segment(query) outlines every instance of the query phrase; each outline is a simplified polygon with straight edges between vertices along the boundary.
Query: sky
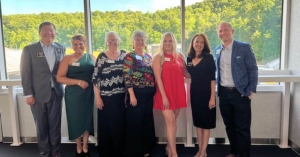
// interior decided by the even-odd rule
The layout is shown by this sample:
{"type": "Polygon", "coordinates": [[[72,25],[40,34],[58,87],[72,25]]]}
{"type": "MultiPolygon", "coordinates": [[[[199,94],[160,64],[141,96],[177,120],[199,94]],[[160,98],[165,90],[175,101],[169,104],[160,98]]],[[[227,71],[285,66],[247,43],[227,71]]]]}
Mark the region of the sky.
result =
{"type": "MultiPolygon", "coordinates": [[[[32,13],[38,14],[42,12],[60,13],[63,12],[69,13],[80,12],[84,12],[83,5],[83,0],[1,0],[1,10],[3,15],[20,14],[34,14],[32,13]]],[[[108,11],[112,11],[116,10],[123,11],[132,10],[130,11],[154,12],[157,10],[163,10],[167,8],[178,6],[180,5],[180,0],[90,0],[91,10],[93,11],[98,10],[103,12],[108,11]]],[[[186,6],[199,2],[204,0],[186,0],[186,6]]]]}

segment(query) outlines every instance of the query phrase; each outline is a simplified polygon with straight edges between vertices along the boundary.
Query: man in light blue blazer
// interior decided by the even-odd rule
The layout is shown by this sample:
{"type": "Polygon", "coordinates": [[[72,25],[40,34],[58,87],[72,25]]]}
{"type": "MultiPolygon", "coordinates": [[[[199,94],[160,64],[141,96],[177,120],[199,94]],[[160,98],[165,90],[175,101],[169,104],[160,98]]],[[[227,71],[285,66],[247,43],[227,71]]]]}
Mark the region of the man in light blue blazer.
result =
{"type": "Polygon", "coordinates": [[[217,83],[218,87],[219,104],[221,113],[226,129],[230,144],[230,153],[225,157],[250,157],[251,137],[250,129],[251,123],[251,99],[256,90],[258,79],[258,71],[256,60],[250,44],[234,40],[232,36],[234,32],[231,23],[223,22],[218,26],[217,31],[218,36],[222,43],[216,50],[217,83]]]}
{"type": "Polygon", "coordinates": [[[27,103],[31,108],[36,126],[38,145],[40,152],[40,156],[45,157],[59,157],[60,152],[59,152],[61,140],[61,115],[62,109],[63,87],[61,84],[56,81],[56,76],[60,62],[65,54],[65,47],[62,45],[55,42],[54,41],[56,34],[55,26],[49,22],[44,22],[40,24],[39,29],[40,41],[26,46],[24,48],[21,57],[21,80],[23,88],[23,92],[27,103]]]}

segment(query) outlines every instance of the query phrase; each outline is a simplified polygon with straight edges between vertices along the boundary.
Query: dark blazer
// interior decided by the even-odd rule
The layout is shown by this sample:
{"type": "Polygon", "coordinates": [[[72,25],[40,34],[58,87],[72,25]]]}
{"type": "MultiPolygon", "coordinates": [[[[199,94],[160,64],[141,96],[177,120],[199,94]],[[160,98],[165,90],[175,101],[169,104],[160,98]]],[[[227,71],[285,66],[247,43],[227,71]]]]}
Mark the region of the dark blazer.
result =
{"type": "Polygon", "coordinates": [[[56,76],[60,62],[65,54],[65,48],[63,45],[56,43],[53,44],[56,58],[54,66],[52,72],[51,72],[43,51],[40,41],[38,42],[24,47],[21,57],[21,62],[20,66],[21,72],[21,80],[23,88],[23,92],[25,96],[28,95],[33,95],[36,102],[43,103],[49,102],[51,95],[51,85],[50,78],[52,77],[56,93],[61,99],[63,96],[63,86],[56,81],[56,76]]]}
{"type": "MultiPolygon", "coordinates": [[[[234,40],[232,49],[231,66],[232,75],[234,83],[236,88],[241,94],[245,96],[249,96],[251,91],[256,93],[256,89],[258,81],[258,69],[255,57],[250,44],[234,40]]],[[[220,71],[219,73],[220,65],[220,57],[222,52],[221,50],[222,46],[221,45],[217,47],[216,52],[216,59],[217,75],[217,79],[218,89],[220,85],[220,71]]],[[[219,91],[218,94],[219,96],[219,91]]]]}

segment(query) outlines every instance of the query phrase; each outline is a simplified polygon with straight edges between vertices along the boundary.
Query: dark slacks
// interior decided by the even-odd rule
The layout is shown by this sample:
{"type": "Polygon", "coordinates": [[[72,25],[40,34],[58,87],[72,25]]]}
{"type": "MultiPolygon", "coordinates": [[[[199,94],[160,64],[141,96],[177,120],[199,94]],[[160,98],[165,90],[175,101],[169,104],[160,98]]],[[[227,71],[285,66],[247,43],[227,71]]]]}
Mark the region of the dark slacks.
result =
{"type": "Polygon", "coordinates": [[[236,88],[230,89],[220,86],[219,91],[220,110],[226,129],[227,135],[229,139],[231,151],[230,149],[230,154],[239,154],[239,157],[250,157],[251,137],[250,129],[251,123],[251,100],[246,96],[241,96],[241,95],[236,88]]]}
{"type": "Polygon", "coordinates": [[[127,107],[126,114],[126,149],[127,157],[142,157],[146,154],[151,152],[151,150],[155,147],[156,141],[154,126],[153,109],[153,100],[154,92],[142,92],[144,93],[135,92],[135,95],[137,100],[137,104],[134,108],[131,104],[130,106],[130,102],[129,95],[126,103],[127,107]]]}
{"type": "Polygon", "coordinates": [[[104,104],[103,110],[98,110],[98,147],[99,157],[119,157],[124,156],[125,148],[125,107],[124,98],[125,98],[124,94],[114,94],[116,95],[108,96],[101,96],[102,99],[104,104]]]}
{"type": "Polygon", "coordinates": [[[60,154],[61,132],[61,125],[62,103],[62,98],[57,96],[57,95],[54,89],[52,89],[50,101],[47,103],[41,103],[37,102],[33,105],[31,106],[31,110],[35,121],[37,134],[39,151],[40,151],[40,156],[44,157],[48,157],[52,155],[58,155],[60,154]]]}

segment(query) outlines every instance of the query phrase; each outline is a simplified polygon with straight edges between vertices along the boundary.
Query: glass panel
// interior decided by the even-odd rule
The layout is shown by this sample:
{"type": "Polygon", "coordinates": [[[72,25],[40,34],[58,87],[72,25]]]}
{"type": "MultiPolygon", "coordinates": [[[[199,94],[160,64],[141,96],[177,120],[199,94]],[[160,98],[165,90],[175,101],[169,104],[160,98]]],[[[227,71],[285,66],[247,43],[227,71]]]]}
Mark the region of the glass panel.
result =
{"type": "Polygon", "coordinates": [[[190,5],[186,5],[186,15],[185,13],[186,22],[185,26],[186,32],[186,51],[190,41],[194,34],[199,33],[206,33],[210,41],[211,47],[213,50],[221,43],[217,35],[216,29],[219,23],[226,21],[231,23],[234,28],[234,39],[250,43],[255,54],[259,70],[279,70],[280,62],[281,29],[282,7],[282,0],[203,0],[199,0],[196,2],[193,0],[186,0],[186,3],[195,2],[190,5]]]}
{"type": "Polygon", "coordinates": [[[40,37],[38,31],[39,24],[44,21],[48,21],[53,23],[56,27],[56,32],[57,32],[55,41],[66,46],[67,48],[67,53],[72,53],[70,38],[73,34],[78,33],[85,34],[84,21],[84,15],[83,0],[60,0],[52,1],[30,0],[26,1],[20,0],[1,0],[4,41],[6,61],[7,71],[7,75],[9,79],[20,79],[20,58],[22,50],[25,46],[39,41],[40,37]]]}
{"type": "Polygon", "coordinates": [[[174,33],[178,43],[178,50],[180,50],[181,34],[180,28],[181,24],[180,16],[181,12],[180,4],[180,0],[167,0],[163,1],[159,0],[130,0],[126,1],[122,0],[113,0],[109,1],[97,0],[91,0],[92,20],[93,51],[95,56],[99,56],[97,55],[105,50],[106,50],[105,35],[108,31],[114,31],[120,36],[121,40],[119,48],[128,51],[132,51],[132,41],[131,37],[134,31],[138,30],[142,30],[146,33],[148,37],[147,46],[147,51],[151,54],[155,53],[160,41],[162,34],[166,32],[170,32],[174,33]]]}

